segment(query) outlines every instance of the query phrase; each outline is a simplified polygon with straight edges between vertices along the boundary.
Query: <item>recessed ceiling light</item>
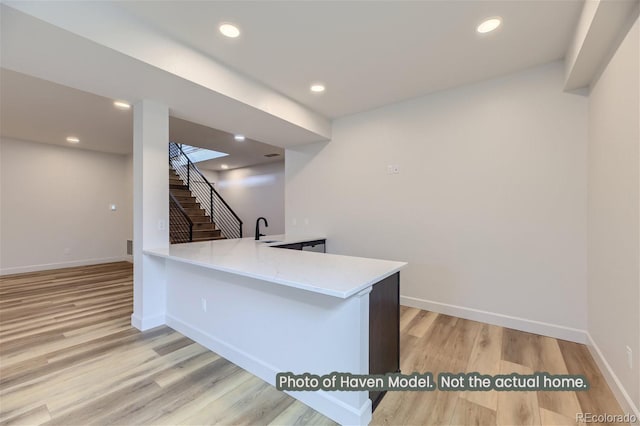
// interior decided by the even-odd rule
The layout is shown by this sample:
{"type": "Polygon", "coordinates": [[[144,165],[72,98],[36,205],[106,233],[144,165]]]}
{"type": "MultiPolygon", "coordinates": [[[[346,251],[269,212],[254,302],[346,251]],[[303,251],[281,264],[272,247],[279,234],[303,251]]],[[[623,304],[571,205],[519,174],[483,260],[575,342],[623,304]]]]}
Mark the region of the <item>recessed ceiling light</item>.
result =
{"type": "Polygon", "coordinates": [[[478,24],[477,31],[479,33],[487,33],[493,31],[498,28],[501,24],[501,18],[499,17],[494,17],[484,20],[479,26],[478,24]]]}
{"type": "Polygon", "coordinates": [[[230,23],[224,23],[219,26],[219,31],[225,36],[231,38],[236,38],[240,35],[240,31],[238,27],[230,23]]]}
{"type": "Polygon", "coordinates": [[[315,83],[310,86],[310,88],[311,92],[316,93],[321,93],[325,91],[326,89],[323,83],[315,83]]]}
{"type": "Polygon", "coordinates": [[[131,105],[129,103],[122,101],[114,101],[114,106],[117,108],[121,109],[126,110],[130,109],[131,105]]]}
{"type": "Polygon", "coordinates": [[[228,165],[224,164],[222,164],[221,167],[223,169],[228,169],[229,167],[228,165]]]}
{"type": "Polygon", "coordinates": [[[241,142],[246,140],[245,136],[241,134],[237,134],[234,136],[235,141],[241,142]]]}
{"type": "Polygon", "coordinates": [[[70,136],[66,138],[66,140],[67,142],[76,144],[80,142],[79,138],[70,136]]]}

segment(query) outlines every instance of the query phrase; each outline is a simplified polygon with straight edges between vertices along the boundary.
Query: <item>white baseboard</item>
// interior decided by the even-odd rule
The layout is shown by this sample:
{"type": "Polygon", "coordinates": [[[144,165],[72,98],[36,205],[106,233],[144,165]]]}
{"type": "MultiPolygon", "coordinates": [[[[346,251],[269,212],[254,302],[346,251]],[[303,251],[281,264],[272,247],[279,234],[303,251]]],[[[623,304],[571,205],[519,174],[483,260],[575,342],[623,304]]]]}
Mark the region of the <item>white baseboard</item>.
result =
{"type": "Polygon", "coordinates": [[[131,314],[131,325],[141,331],[145,331],[158,326],[165,325],[166,321],[165,315],[163,314],[152,316],[145,317],[141,317],[135,314],[131,314]]]}
{"type": "Polygon", "coordinates": [[[116,257],[102,258],[81,260],[44,264],[5,268],[0,269],[0,276],[5,275],[24,273],[34,272],[59,269],[73,267],[85,266],[124,261],[128,261],[128,256],[120,256],[116,257]]]}
{"type": "Polygon", "coordinates": [[[635,404],[607,361],[598,346],[593,339],[591,335],[587,332],[588,341],[587,346],[590,352],[608,384],[622,408],[623,412],[630,414],[634,414],[637,420],[634,424],[640,424],[640,409],[635,404]]]}
{"type": "Polygon", "coordinates": [[[400,296],[400,303],[403,305],[467,319],[491,324],[555,338],[584,344],[587,343],[587,331],[538,321],[496,313],[470,308],[437,302],[406,296],[400,296]]]}
{"type": "MultiPolygon", "coordinates": [[[[166,324],[173,329],[190,338],[226,359],[260,378],[275,387],[275,377],[280,370],[264,361],[257,358],[236,347],[170,315],[166,315],[166,324]]],[[[371,421],[371,402],[368,398],[365,404],[357,410],[345,404],[341,401],[333,397],[330,393],[322,391],[314,392],[285,392],[312,408],[339,423],[352,425],[367,424],[371,421]]]]}

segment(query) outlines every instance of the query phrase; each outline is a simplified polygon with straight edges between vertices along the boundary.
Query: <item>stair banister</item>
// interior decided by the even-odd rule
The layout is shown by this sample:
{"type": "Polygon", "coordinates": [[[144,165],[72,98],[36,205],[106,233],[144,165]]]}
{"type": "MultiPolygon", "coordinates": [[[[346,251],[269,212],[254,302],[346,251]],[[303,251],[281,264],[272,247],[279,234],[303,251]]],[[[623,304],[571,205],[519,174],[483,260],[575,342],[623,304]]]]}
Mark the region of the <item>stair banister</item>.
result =
{"type": "Polygon", "coordinates": [[[204,175],[185,153],[181,145],[174,142],[170,142],[169,153],[169,162],[180,176],[186,181],[189,189],[202,205],[209,209],[208,213],[212,222],[215,222],[226,238],[243,238],[243,222],[228,204],[220,195],[204,175]],[[191,168],[202,180],[191,178],[191,168]],[[205,185],[203,189],[199,184],[205,185]]]}
{"type": "Polygon", "coordinates": [[[189,242],[193,242],[193,228],[194,224],[193,222],[186,211],[178,201],[173,194],[169,193],[170,199],[173,203],[178,209],[189,224],[189,242]]]}

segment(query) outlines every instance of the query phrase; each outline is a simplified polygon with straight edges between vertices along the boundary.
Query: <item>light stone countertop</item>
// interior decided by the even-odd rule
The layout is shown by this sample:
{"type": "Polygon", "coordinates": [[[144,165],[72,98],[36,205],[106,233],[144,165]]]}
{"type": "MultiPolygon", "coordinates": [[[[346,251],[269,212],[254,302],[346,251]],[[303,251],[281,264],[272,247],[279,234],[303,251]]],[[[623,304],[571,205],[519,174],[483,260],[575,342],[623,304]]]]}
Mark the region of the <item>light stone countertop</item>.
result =
{"type": "Polygon", "coordinates": [[[400,270],[408,264],[400,262],[270,247],[275,245],[288,244],[325,239],[321,236],[299,236],[271,235],[261,237],[261,241],[277,241],[272,243],[257,242],[252,238],[207,241],[172,245],[165,249],[153,249],[143,250],[145,254],[156,256],[216,270],[253,278],[313,292],[346,299],[400,270]]]}

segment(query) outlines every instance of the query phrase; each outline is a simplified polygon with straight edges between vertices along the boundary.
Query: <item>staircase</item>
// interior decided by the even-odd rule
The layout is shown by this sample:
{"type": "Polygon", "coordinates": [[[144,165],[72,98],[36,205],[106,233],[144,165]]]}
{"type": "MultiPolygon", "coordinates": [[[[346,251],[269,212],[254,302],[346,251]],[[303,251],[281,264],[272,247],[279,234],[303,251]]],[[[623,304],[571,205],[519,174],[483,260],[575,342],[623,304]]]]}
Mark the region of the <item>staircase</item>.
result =
{"type": "Polygon", "coordinates": [[[224,239],[225,238],[205,210],[199,204],[189,188],[179,176],[177,172],[170,165],[169,170],[170,206],[170,239],[172,244],[190,242],[224,239]]]}
{"type": "Polygon", "coordinates": [[[196,241],[202,241],[225,238],[232,239],[243,237],[243,222],[183,150],[183,145],[170,141],[169,147],[170,209],[170,234],[172,243],[178,243],[196,241]]]}

